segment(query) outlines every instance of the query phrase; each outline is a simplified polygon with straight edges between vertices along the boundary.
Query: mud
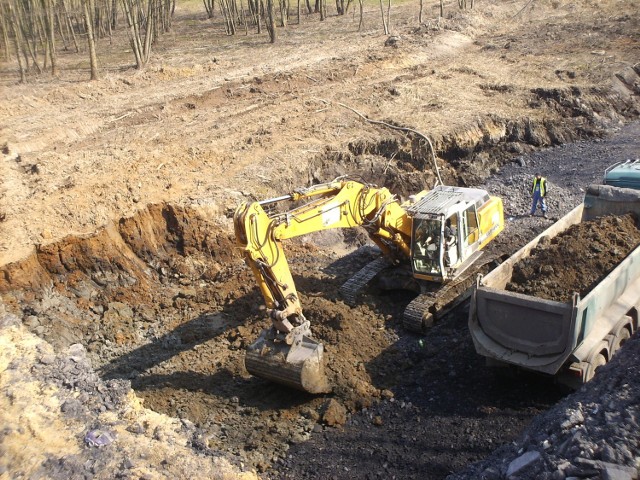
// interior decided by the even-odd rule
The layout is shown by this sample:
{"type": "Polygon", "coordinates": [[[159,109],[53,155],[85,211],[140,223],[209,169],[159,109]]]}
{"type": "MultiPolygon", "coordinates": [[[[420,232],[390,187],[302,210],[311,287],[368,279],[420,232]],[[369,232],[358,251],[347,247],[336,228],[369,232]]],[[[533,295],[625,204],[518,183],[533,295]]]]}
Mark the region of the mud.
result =
{"type": "Polygon", "coordinates": [[[618,217],[604,217],[574,225],[549,241],[540,243],[531,253],[531,255],[515,264],[512,277],[506,288],[511,291],[566,303],[571,301],[575,291],[583,298],[634,249],[640,244],[640,234],[637,217],[631,214],[618,217]]]}

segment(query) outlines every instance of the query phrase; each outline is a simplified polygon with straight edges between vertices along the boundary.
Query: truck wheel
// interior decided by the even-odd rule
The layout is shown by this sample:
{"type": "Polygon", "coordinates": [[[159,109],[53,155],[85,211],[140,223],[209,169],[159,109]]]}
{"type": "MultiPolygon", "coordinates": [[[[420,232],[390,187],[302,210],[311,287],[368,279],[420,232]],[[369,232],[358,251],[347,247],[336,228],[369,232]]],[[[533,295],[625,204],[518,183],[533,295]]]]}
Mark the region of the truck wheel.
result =
{"type": "Polygon", "coordinates": [[[612,349],[612,353],[614,353],[618,351],[621,347],[630,337],[630,331],[626,328],[623,327],[618,333],[615,338],[613,344],[612,349]]]}
{"type": "Polygon", "coordinates": [[[608,363],[605,357],[601,352],[595,356],[593,358],[590,362],[586,373],[584,381],[585,383],[591,380],[597,372],[598,368],[608,363]]]}

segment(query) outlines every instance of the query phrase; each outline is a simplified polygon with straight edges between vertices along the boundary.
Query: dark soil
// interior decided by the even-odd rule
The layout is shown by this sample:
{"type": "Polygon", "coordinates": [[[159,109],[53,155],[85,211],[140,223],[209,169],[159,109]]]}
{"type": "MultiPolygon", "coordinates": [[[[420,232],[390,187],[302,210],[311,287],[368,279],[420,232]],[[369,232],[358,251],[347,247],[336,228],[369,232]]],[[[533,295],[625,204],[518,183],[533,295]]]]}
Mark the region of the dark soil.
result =
{"type": "Polygon", "coordinates": [[[575,291],[584,297],[634,249],[640,244],[640,231],[638,227],[638,220],[632,213],[618,217],[604,217],[574,225],[548,242],[543,242],[527,257],[515,264],[511,281],[506,288],[511,291],[562,302],[570,302],[575,291]]]}
{"type": "MultiPolygon", "coordinates": [[[[569,392],[548,378],[520,372],[513,376],[486,367],[482,358],[476,355],[467,328],[467,305],[463,304],[423,336],[408,334],[392,321],[388,325],[397,329],[399,339],[377,359],[366,366],[375,386],[388,389],[381,402],[350,417],[343,430],[322,428],[308,442],[293,445],[286,457],[280,459],[269,477],[286,479],[301,478],[443,478],[516,438],[535,416],[548,408],[569,392]]],[[[634,158],[638,151],[640,124],[633,124],[608,140],[565,145],[522,156],[487,180],[487,190],[502,197],[505,203],[506,229],[490,247],[488,254],[498,256],[513,252],[579,203],[588,184],[601,181],[603,169],[620,159],[634,158]],[[536,171],[544,171],[553,189],[549,200],[551,219],[527,216],[530,206],[529,182],[536,171]]],[[[396,307],[396,319],[403,304],[400,298],[389,295],[364,297],[380,310],[396,307]]],[[[462,478],[479,479],[477,469],[462,478]]]]}

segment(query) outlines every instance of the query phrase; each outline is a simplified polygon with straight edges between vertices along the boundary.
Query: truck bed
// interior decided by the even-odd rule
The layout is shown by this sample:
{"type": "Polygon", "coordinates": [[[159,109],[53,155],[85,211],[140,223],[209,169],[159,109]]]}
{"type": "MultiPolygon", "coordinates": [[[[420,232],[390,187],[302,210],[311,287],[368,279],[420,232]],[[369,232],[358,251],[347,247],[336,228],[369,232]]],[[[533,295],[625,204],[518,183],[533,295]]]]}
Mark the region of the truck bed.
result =
{"type": "MultiPolygon", "coordinates": [[[[472,296],[469,319],[469,326],[476,350],[481,355],[493,360],[548,374],[556,374],[566,363],[585,361],[592,352],[615,327],[619,320],[640,302],[640,247],[636,248],[583,298],[576,294],[570,302],[564,303],[508,291],[504,289],[512,277],[514,264],[527,257],[544,237],[552,238],[583,219],[591,217],[592,211],[584,211],[581,204],[526,245],[485,277],[479,277],[472,296]]],[[[591,204],[586,203],[588,210],[591,204]]]]}

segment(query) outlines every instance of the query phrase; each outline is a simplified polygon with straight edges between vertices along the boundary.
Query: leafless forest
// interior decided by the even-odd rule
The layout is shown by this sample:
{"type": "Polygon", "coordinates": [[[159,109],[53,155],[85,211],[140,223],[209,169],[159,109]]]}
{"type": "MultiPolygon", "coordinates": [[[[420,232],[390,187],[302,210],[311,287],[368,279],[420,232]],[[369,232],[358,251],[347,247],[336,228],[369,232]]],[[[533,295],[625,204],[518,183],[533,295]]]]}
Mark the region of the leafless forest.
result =
{"type": "MultiPolygon", "coordinates": [[[[15,63],[21,83],[42,75],[60,76],[59,60],[62,55],[69,61],[82,65],[81,58],[90,64],[90,79],[97,79],[102,65],[112,68],[126,65],[110,65],[103,62],[102,54],[115,44],[128,43],[135,68],[140,69],[149,61],[153,48],[164,34],[171,32],[177,0],[1,0],[0,5],[0,22],[3,60],[15,63]]],[[[336,0],[335,7],[327,5],[326,0],[299,0],[294,4],[287,0],[203,0],[202,11],[215,27],[230,36],[241,35],[262,35],[272,43],[276,42],[278,30],[300,25],[303,16],[309,21],[324,21],[328,15],[346,15],[350,13],[359,15],[358,31],[362,26],[364,13],[364,0],[358,0],[357,5],[351,0],[336,0]]],[[[386,34],[390,33],[391,0],[379,0],[381,30],[386,34]]],[[[474,1],[457,0],[448,8],[469,9],[474,8],[474,1]]],[[[420,0],[418,21],[423,22],[424,0],[420,0]]],[[[444,16],[444,1],[440,0],[438,6],[439,16],[444,16]]]]}

